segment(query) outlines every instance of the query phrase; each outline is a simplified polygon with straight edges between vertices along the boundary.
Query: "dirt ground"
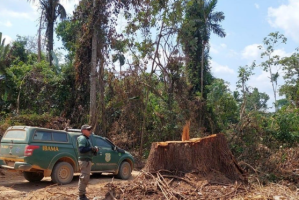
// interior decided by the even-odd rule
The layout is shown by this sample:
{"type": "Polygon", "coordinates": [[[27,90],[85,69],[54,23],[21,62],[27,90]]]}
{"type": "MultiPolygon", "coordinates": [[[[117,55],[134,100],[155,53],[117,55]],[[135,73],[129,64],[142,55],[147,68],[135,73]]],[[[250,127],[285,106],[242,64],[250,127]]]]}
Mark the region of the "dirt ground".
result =
{"type": "MultiPolygon", "coordinates": [[[[222,177],[206,179],[201,177],[197,174],[191,173],[182,176],[176,175],[162,175],[159,173],[154,175],[141,171],[133,171],[131,178],[127,181],[114,178],[110,174],[96,175],[92,175],[87,191],[88,198],[92,200],[108,200],[125,199],[129,200],[133,199],[137,200],[158,199],[156,200],[169,199],[215,199],[262,200],[299,200],[299,190],[296,186],[292,187],[281,183],[263,185],[258,183],[245,184],[227,181],[222,177]]],[[[50,178],[45,178],[40,182],[34,183],[30,183],[23,178],[22,174],[0,169],[0,200],[72,200],[77,199],[77,195],[78,173],[69,185],[57,185],[52,183],[50,178]]]]}
{"type": "MultiPolygon", "coordinates": [[[[75,174],[73,181],[69,184],[65,185],[58,185],[52,183],[50,177],[44,178],[41,182],[31,183],[26,180],[21,173],[0,169],[0,200],[26,200],[59,199],[67,200],[70,199],[77,199],[77,187],[79,176],[79,174],[75,174]]],[[[135,178],[139,173],[138,171],[132,171],[132,177],[127,181],[115,178],[111,175],[107,174],[99,175],[91,175],[91,179],[88,186],[87,191],[88,195],[87,196],[91,199],[108,199],[104,196],[107,192],[105,186],[108,183],[116,183],[129,182],[135,178]],[[94,194],[98,194],[95,196],[94,194]]]]}

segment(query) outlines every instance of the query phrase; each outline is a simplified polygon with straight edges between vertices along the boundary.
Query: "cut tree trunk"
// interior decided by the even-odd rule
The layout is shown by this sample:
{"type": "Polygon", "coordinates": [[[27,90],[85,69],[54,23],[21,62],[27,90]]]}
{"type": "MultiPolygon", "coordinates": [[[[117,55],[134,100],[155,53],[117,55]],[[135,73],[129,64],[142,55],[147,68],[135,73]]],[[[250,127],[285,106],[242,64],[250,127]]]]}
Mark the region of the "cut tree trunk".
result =
{"type": "MultiPolygon", "coordinates": [[[[92,53],[91,62],[90,81],[90,115],[89,124],[94,127],[94,130],[98,129],[97,128],[98,115],[97,104],[97,87],[96,89],[97,81],[97,76],[98,56],[98,38],[97,31],[95,25],[94,26],[92,41],[92,53]]],[[[94,0],[93,3],[94,8],[96,8],[96,1],[94,0]]]]}
{"type": "Polygon", "coordinates": [[[231,180],[245,182],[246,178],[245,174],[241,168],[238,165],[227,144],[226,137],[222,134],[216,134],[202,138],[194,138],[187,141],[177,141],[157,142],[152,144],[150,153],[144,170],[153,173],[159,171],[159,170],[178,171],[186,173],[193,172],[197,172],[206,175],[217,172],[222,174],[231,180]]]}

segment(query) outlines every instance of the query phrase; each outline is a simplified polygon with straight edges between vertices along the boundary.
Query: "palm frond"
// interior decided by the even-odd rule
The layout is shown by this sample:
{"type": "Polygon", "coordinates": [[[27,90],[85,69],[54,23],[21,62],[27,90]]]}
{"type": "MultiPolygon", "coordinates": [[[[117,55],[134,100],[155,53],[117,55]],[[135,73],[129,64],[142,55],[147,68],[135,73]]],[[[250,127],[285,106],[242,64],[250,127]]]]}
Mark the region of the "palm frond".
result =
{"type": "Polygon", "coordinates": [[[3,40],[2,38],[2,32],[0,32],[0,61],[4,60],[9,50],[9,44],[5,45],[5,39],[6,41],[5,37],[3,40]]]}
{"type": "Polygon", "coordinates": [[[217,0],[212,0],[208,1],[205,1],[204,9],[205,13],[212,13],[215,8],[217,4],[217,0]]]}
{"type": "Polygon", "coordinates": [[[2,48],[5,44],[5,37],[2,41],[2,43],[0,38],[1,46],[2,48]]]}
{"type": "Polygon", "coordinates": [[[225,17],[223,12],[213,12],[215,13],[211,13],[209,18],[210,18],[211,21],[217,23],[222,21],[226,18],[225,17]]]}
{"type": "Polygon", "coordinates": [[[210,28],[212,31],[214,33],[220,37],[225,37],[226,35],[225,31],[224,30],[221,26],[221,25],[215,23],[211,23],[210,28]]]}
{"type": "Polygon", "coordinates": [[[60,4],[58,4],[57,7],[58,15],[59,15],[61,20],[64,20],[66,17],[66,11],[64,7],[60,4]]]}

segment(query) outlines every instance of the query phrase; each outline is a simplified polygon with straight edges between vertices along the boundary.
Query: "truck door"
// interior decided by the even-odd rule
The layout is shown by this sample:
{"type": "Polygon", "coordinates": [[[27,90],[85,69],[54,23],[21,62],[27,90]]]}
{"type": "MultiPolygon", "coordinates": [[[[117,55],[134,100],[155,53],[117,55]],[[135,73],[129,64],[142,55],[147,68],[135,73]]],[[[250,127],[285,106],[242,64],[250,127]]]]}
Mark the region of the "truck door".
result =
{"type": "Polygon", "coordinates": [[[109,143],[103,139],[99,137],[94,137],[95,146],[97,146],[100,148],[96,156],[93,157],[93,162],[92,171],[100,171],[115,172],[118,167],[117,163],[120,156],[119,156],[117,151],[113,150],[114,146],[109,143]]]}

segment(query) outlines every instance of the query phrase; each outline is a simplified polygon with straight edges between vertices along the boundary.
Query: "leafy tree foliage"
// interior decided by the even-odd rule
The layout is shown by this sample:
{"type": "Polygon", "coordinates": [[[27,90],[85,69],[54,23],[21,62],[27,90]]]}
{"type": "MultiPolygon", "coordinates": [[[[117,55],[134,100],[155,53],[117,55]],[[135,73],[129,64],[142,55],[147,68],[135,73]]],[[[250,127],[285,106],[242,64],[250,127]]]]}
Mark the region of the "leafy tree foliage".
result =
{"type": "Polygon", "coordinates": [[[5,39],[6,38],[2,39],[2,32],[0,32],[0,75],[4,75],[1,73],[3,73],[4,65],[4,61],[5,61],[10,47],[9,44],[5,44],[5,39]]]}
{"type": "Polygon", "coordinates": [[[67,59],[71,62],[73,61],[75,55],[76,47],[76,43],[78,40],[79,35],[77,34],[76,34],[79,30],[80,27],[78,21],[70,20],[72,19],[67,19],[58,24],[56,30],[57,37],[62,40],[63,45],[64,47],[63,48],[68,51],[67,59]]]}
{"type": "Polygon", "coordinates": [[[298,125],[299,115],[299,111],[296,107],[295,109],[291,107],[283,107],[283,108],[279,110],[275,116],[276,121],[277,125],[277,131],[273,132],[273,136],[284,143],[288,145],[291,145],[295,143],[295,142],[299,142],[299,130],[298,125]]]}
{"type": "Polygon", "coordinates": [[[211,76],[209,73],[209,64],[207,61],[209,57],[208,54],[209,51],[208,46],[211,33],[215,33],[217,35],[221,37],[225,37],[225,33],[223,29],[219,23],[224,20],[224,12],[215,12],[214,10],[217,4],[217,0],[208,1],[204,0],[196,1],[192,0],[187,3],[186,10],[186,16],[183,23],[180,37],[182,42],[184,46],[184,50],[189,59],[188,68],[189,75],[191,83],[193,83],[194,87],[194,93],[200,91],[201,93],[201,97],[205,96],[204,93],[204,86],[211,84],[211,76]]]}
{"type": "Polygon", "coordinates": [[[279,94],[282,95],[286,95],[286,97],[291,103],[297,107],[299,106],[299,60],[299,56],[298,52],[297,52],[292,55],[292,56],[284,58],[279,63],[283,65],[283,70],[285,71],[284,80],[285,80],[285,84],[280,87],[279,94]]]}
{"type": "Polygon", "coordinates": [[[257,88],[253,88],[253,91],[248,93],[247,99],[246,110],[251,111],[263,111],[267,109],[267,101],[269,100],[269,96],[265,93],[260,93],[257,88]]]}
{"type": "Polygon", "coordinates": [[[273,32],[268,35],[268,37],[264,38],[263,42],[264,46],[260,45],[258,48],[263,50],[264,51],[260,54],[262,58],[266,58],[267,59],[260,64],[264,71],[269,72],[269,76],[273,91],[274,97],[275,102],[274,103],[276,112],[277,110],[277,102],[276,104],[277,98],[277,82],[279,75],[279,69],[275,68],[279,65],[280,58],[278,55],[274,55],[275,46],[276,48],[280,43],[285,44],[287,40],[287,39],[284,35],[279,33],[280,32],[273,32]]]}
{"type": "MultiPolygon", "coordinates": [[[[44,121],[63,117],[69,119],[72,127],[77,128],[91,119],[90,110],[100,114],[95,122],[99,127],[95,132],[113,139],[121,147],[138,149],[141,156],[147,156],[152,141],[180,140],[182,129],[187,119],[191,121],[190,133],[192,137],[200,137],[214,133],[225,132],[233,150],[239,159],[243,159],[256,168],[259,159],[263,156],[260,152],[261,147],[276,149],[281,145],[286,146],[296,145],[298,141],[298,57],[298,53],[282,59],[274,55],[276,45],[285,42],[286,38],[278,33],[271,33],[264,41],[263,61],[260,66],[269,71],[273,88],[276,92],[278,73],[273,68],[283,66],[285,83],[278,91],[287,98],[276,101],[277,111],[273,112],[267,111],[267,102],[270,97],[247,84],[253,74],[255,62],[249,66],[241,66],[238,71],[237,91],[231,92],[223,80],[214,78],[210,72],[209,42],[212,32],[224,38],[225,34],[220,24],[224,19],[224,13],[215,11],[218,1],[190,0],[160,0],[144,1],[132,0],[94,1],[82,0],[76,10],[74,16],[60,23],[55,30],[62,41],[65,49],[68,53],[67,63],[58,66],[50,64],[43,54],[39,63],[36,49],[32,48],[30,37],[18,36],[5,55],[5,65],[1,65],[0,90],[0,117],[7,117],[5,123],[18,124],[20,120],[26,124],[31,120],[43,125],[48,123],[44,121]],[[122,31],[116,30],[118,17],[123,17],[127,24],[122,31]],[[91,94],[95,95],[96,107],[90,108],[91,94]],[[251,159],[245,160],[249,154],[251,159]],[[92,84],[96,87],[91,91],[92,84]]],[[[59,1],[40,1],[48,5],[59,1]]],[[[60,16],[57,6],[54,15],[60,16]]],[[[6,45],[2,41],[1,52],[6,45]]]]}
{"type": "Polygon", "coordinates": [[[219,132],[220,130],[224,130],[228,128],[229,125],[237,122],[237,113],[238,109],[237,104],[226,83],[221,79],[215,79],[210,86],[206,86],[209,91],[207,98],[207,105],[209,109],[210,110],[211,110],[215,117],[214,118],[216,123],[213,122],[214,125],[212,127],[212,133],[219,132]]]}
{"type": "MultiPolygon", "coordinates": [[[[63,21],[66,17],[66,13],[65,8],[61,5],[59,0],[39,0],[41,12],[42,12],[41,21],[45,23],[46,27],[46,28],[47,48],[50,65],[52,65],[52,61],[53,57],[52,54],[53,50],[54,38],[54,23],[56,22],[57,18],[59,18],[63,21]]],[[[30,2],[36,0],[27,0],[30,2]]]]}

